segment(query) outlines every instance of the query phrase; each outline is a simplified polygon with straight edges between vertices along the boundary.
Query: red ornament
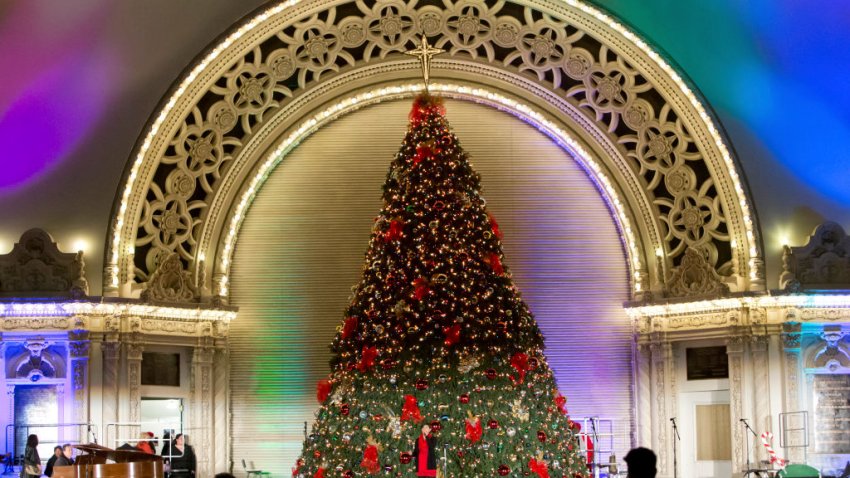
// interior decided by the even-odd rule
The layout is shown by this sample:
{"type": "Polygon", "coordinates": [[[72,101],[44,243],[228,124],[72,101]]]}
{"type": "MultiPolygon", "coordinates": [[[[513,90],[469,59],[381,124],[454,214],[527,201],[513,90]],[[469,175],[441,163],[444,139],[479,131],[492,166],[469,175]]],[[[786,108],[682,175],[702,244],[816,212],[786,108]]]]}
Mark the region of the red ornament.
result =
{"type": "Polygon", "coordinates": [[[531,370],[536,370],[539,365],[539,362],[537,358],[533,357],[531,358],[530,358],[528,363],[530,371],[531,370]]]}
{"type": "Polygon", "coordinates": [[[325,472],[324,468],[319,468],[315,474],[314,473],[314,478],[325,478],[325,472]]]}
{"type": "Polygon", "coordinates": [[[362,350],[361,360],[357,363],[357,368],[360,372],[364,372],[372,368],[375,364],[375,360],[378,354],[376,347],[372,347],[364,346],[362,350]]]}
{"type": "Polygon", "coordinates": [[[372,416],[372,417],[374,421],[381,421],[383,417],[382,414],[376,414],[372,416]]]}
{"type": "Polygon", "coordinates": [[[429,381],[424,379],[420,379],[416,381],[415,386],[416,389],[422,391],[428,389],[429,385],[429,381]]]}
{"type": "Polygon", "coordinates": [[[396,365],[396,361],[393,359],[388,359],[390,358],[381,361],[381,365],[383,369],[390,369],[396,365]]]}
{"type": "Polygon", "coordinates": [[[292,472],[292,476],[294,477],[300,473],[301,469],[301,468],[304,464],[304,462],[303,458],[298,458],[296,462],[296,466],[293,468],[292,472]]]}
{"type": "Polygon", "coordinates": [[[350,470],[348,470],[343,473],[343,478],[354,478],[354,472],[350,470]]]}
{"type": "Polygon", "coordinates": [[[358,324],[358,317],[354,316],[350,316],[345,320],[342,332],[342,339],[344,340],[349,338],[355,334],[358,324]]]}
{"type": "Polygon", "coordinates": [[[317,384],[317,399],[321,404],[327,399],[331,392],[332,388],[332,383],[326,379],[322,379],[317,384]]]}
{"type": "Polygon", "coordinates": [[[510,468],[506,465],[503,464],[499,466],[498,471],[499,475],[501,476],[505,476],[509,474],[510,472],[510,468]]]}
{"type": "Polygon", "coordinates": [[[545,432],[541,430],[537,432],[537,439],[541,442],[545,442],[547,438],[547,436],[545,432]]]}
{"type": "Polygon", "coordinates": [[[342,415],[347,416],[348,416],[350,412],[350,408],[349,404],[342,404],[340,410],[342,415]]]}
{"type": "Polygon", "coordinates": [[[450,347],[455,344],[459,342],[460,338],[460,334],[461,326],[456,324],[450,327],[443,327],[443,332],[445,336],[444,343],[446,347],[450,347]]]}
{"type": "Polygon", "coordinates": [[[410,453],[406,452],[402,452],[400,455],[400,462],[403,464],[408,464],[410,463],[412,459],[412,455],[410,453]]]}
{"type": "Polygon", "coordinates": [[[491,429],[497,429],[499,426],[498,420],[492,419],[488,422],[488,427],[491,429]]]}
{"type": "Polygon", "coordinates": [[[439,420],[435,420],[430,423],[430,428],[434,431],[439,431],[442,429],[442,425],[440,421],[439,420]]]}
{"type": "Polygon", "coordinates": [[[411,395],[405,395],[405,400],[402,411],[402,414],[400,418],[401,421],[411,420],[417,423],[422,420],[421,413],[415,396],[411,395]]]}
{"type": "Polygon", "coordinates": [[[404,222],[398,219],[393,219],[390,223],[389,228],[385,232],[383,238],[385,242],[390,242],[399,240],[403,237],[404,229],[404,222]]]}
{"type": "Polygon", "coordinates": [[[465,393],[459,396],[459,399],[460,403],[464,404],[468,404],[470,399],[469,395],[465,393]]]}
{"type": "Polygon", "coordinates": [[[464,454],[463,450],[459,450],[458,452],[457,450],[457,456],[459,457],[463,457],[464,455],[464,454]]]}
{"type": "Polygon", "coordinates": [[[421,300],[425,298],[429,294],[431,290],[427,280],[423,278],[419,278],[413,281],[414,291],[414,298],[417,300],[421,300]]]}
{"type": "Polygon", "coordinates": [[[497,374],[495,369],[491,368],[490,368],[485,371],[485,374],[487,378],[487,379],[492,380],[496,378],[497,374]]]}
{"type": "Polygon", "coordinates": [[[322,453],[320,450],[315,450],[313,453],[314,458],[318,458],[317,459],[321,457],[322,453]]]}

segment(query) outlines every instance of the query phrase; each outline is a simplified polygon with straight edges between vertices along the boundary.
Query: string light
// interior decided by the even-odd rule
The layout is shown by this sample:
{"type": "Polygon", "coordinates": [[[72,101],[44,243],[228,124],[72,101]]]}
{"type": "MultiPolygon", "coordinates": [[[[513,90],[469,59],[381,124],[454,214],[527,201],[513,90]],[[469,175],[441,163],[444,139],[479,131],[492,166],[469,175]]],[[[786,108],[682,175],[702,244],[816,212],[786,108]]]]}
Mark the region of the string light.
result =
{"type": "MultiPolygon", "coordinates": [[[[107,281],[112,287],[118,287],[118,266],[122,239],[125,235],[132,238],[132,231],[124,231],[125,226],[133,227],[134,222],[126,217],[129,202],[152,144],[167,118],[178,103],[193,85],[194,81],[202,75],[210,64],[218,60],[222,53],[262,23],[301,3],[302,0],[288,0],[265,10],[249,20],[212,49],[182,80],[151,125],[134,159],[123,191],[110,242],[107,281]]],[[[741,249],[747,252],[750,280],[757,280],[759,276],[758,252],[750,207],[733,159],[711,117],[685,82],[672,67],[646,43],[622,25],[592,6],[576,0],[563,0],[567,5],[589,15],[626,38],[646,54],[676,85],[695,109],[700,119],[707,128],[712,139],[720,152],[740,203],[747,244],[740,244],[741,249]]],[[[633,234],[621,211],[622,207],[617,196],[608,191],[610,184],[602,184],[616,210],[624,236],[633,270],[633,289],[638,292],[643,289],[640,277],[640,262],[633,234]]],[[[223,271],[228,271],[230,249],[225,249],[226,259],[222,259],[223,271]]],[[[365,99],[370,101],[375,93],[369,93],[365,99]]],[[[226,293],[226,287],[220,283],[219,287],[226,293]]],[[[352,105],[342,105],[344,109],[352,105]]]]}
{"type": "Polygon", "coordinates": [[[625,307],[626,314],[633,319],[663,317],[683,315],[693,315],[734,310],[760,308],[771,309],[794,308],[810,309],[817,308],[850,308],[850,294],[795,294],[793,295],[768,295],[726,298],[678,303],[632,306],[625,307]]]}
{"type": "Polygon", "coordinates": [[[155,318],[174,320],[201,321],[219,321],[228,323],[236,318],[236,311],[211,308],[158,306],[134,301],[130,302],[99,302],[82,300],[82,301],[24,302],[19,301],[0,303],[0,317],[13,318],[65,317],[96,318],[101,318],[105,316],[125,316],[155,318]]]}
{"type": "MultiPolygon", "coordinates": [[[[605,173],[602,167],[585,148],[566,131],[527,104],[506,97],[485,88],[445,83],[432,83],[429,87],[430,91],[449,97],[471,99],[509,113],[534,126],[570,153],[589,174],[590,178],[596,183],[604,198],[612,210],[624,243],[632,271],[632,282],[635,292],[643,289],[640,272],[642,268],[638,243],[623,202],[612,182],[605,173]]],[[[422,90],[421,85],[415,83],[403,85],[385,87],[345,98],[305,121],[275,147],[265,159],[241,198],[229,222],[220,259],[220,269],[223,273],[219,285],[219,295],[227,296],[227,279],[237,236],[243,219],[255,196],[270,173],[288,153],[310,135],[332,120],[366,106],[384,101],[411,97],[422,90]]]]}

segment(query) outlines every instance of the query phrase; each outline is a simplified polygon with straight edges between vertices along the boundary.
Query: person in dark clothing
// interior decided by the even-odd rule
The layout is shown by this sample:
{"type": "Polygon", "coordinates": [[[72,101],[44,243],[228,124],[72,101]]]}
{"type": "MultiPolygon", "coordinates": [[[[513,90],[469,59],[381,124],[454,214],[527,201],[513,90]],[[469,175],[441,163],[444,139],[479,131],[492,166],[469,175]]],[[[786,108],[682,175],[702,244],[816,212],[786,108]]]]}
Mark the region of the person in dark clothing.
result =
{"type": "Polygon", "coordinates": [[[61,456],[57,460],[54,466],[56,467],[61,466],[70,466],[74,464],[73,455],[73,450],[70,444],[64,444],[62,447],[63,452],[61,456]]]}
{"type": "Polygon", "coordinates": [[[657,473],[656,464],[656,455],[649,449],[641,447],[630,450],[627,454],[624,459],[628,467],[628,478],[655,478],[657,473]]]}
{"type": "Polygon", "coordinates": [[[58,457],[62,456],[62,446],[54,446],[54,453],[51,457],[47,462],[45,467],[44,474],[49,477],[52,477],[54,464],[57,462],[58,457]]]}
{"type": "Polygon", "coordinates": [[[185,436],[181,433],[176,435],[173,442],[171,464],[171,478],[191,478],[195,476],[196,468],[196,457],[192,447],[186,443],[185,436]]]}
{"type": "Polygon", "coordinates": [[[416,464],[417,477],[437,477],[437,465],[436,438],[431,435],[431,428],[428,424],[424,424],[420,432],[422,432],[415,442],[412,454],[416,464]]]}
{"type": "Polygon", "coordinates": [[[214,478],[234,478],[236,477],[232,474],[227,472],[224,472],[216,474],[214,478]]]}
{"type": "Polygon", "coordinates": [[[21,472],[21,478],[38,478],[42,476],[41,463],[37,448],[38,444],[38,437],[34,434],[30,434],[27,440],[24,456],[23,468],[21,472]]]}

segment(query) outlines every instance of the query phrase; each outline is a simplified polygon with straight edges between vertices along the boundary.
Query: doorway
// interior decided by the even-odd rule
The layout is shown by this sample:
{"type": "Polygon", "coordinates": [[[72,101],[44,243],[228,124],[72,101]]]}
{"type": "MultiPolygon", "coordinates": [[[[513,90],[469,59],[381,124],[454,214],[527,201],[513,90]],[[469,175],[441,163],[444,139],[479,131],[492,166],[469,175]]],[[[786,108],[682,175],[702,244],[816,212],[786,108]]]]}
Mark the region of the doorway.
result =
{"type": "Polygon", "coordinates": [[[184,407],[182,398],[151,398],[143,397],[141,401],[141,414],[142,432],[151,431],[155,437],[154,441],[158,446],[157,452],[160,453],[163,447],[166,445],[165,440],[179,433],[183,433],[183,421],[184,407]]]}
{"type": "Polygon", "coordinates": [[[681,476],[700,478],[708,478],[732,475],[731,424],[729,390],[717,390],[715,391],[702,391],[682,393],[680,397],[681,425],[681,459],[680,464],[681,476]]]}

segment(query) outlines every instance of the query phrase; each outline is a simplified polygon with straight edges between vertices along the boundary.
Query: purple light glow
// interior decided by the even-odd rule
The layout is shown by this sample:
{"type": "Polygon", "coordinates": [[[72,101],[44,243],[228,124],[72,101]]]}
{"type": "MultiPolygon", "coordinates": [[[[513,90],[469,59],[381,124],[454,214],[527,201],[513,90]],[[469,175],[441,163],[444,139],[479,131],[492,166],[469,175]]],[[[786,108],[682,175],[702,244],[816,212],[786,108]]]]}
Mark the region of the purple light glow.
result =
{"type": "Polygon", "coordinates": [[[65,57],[49,69],[36,76],[0,116],[0,150],[4,153],[0,158],[0,194],[10,192],[35,180],[68,155],[88,133],[104,111],[108,94],[108,74],[110,61],[104,55],[76,53],[65,57]]]}

